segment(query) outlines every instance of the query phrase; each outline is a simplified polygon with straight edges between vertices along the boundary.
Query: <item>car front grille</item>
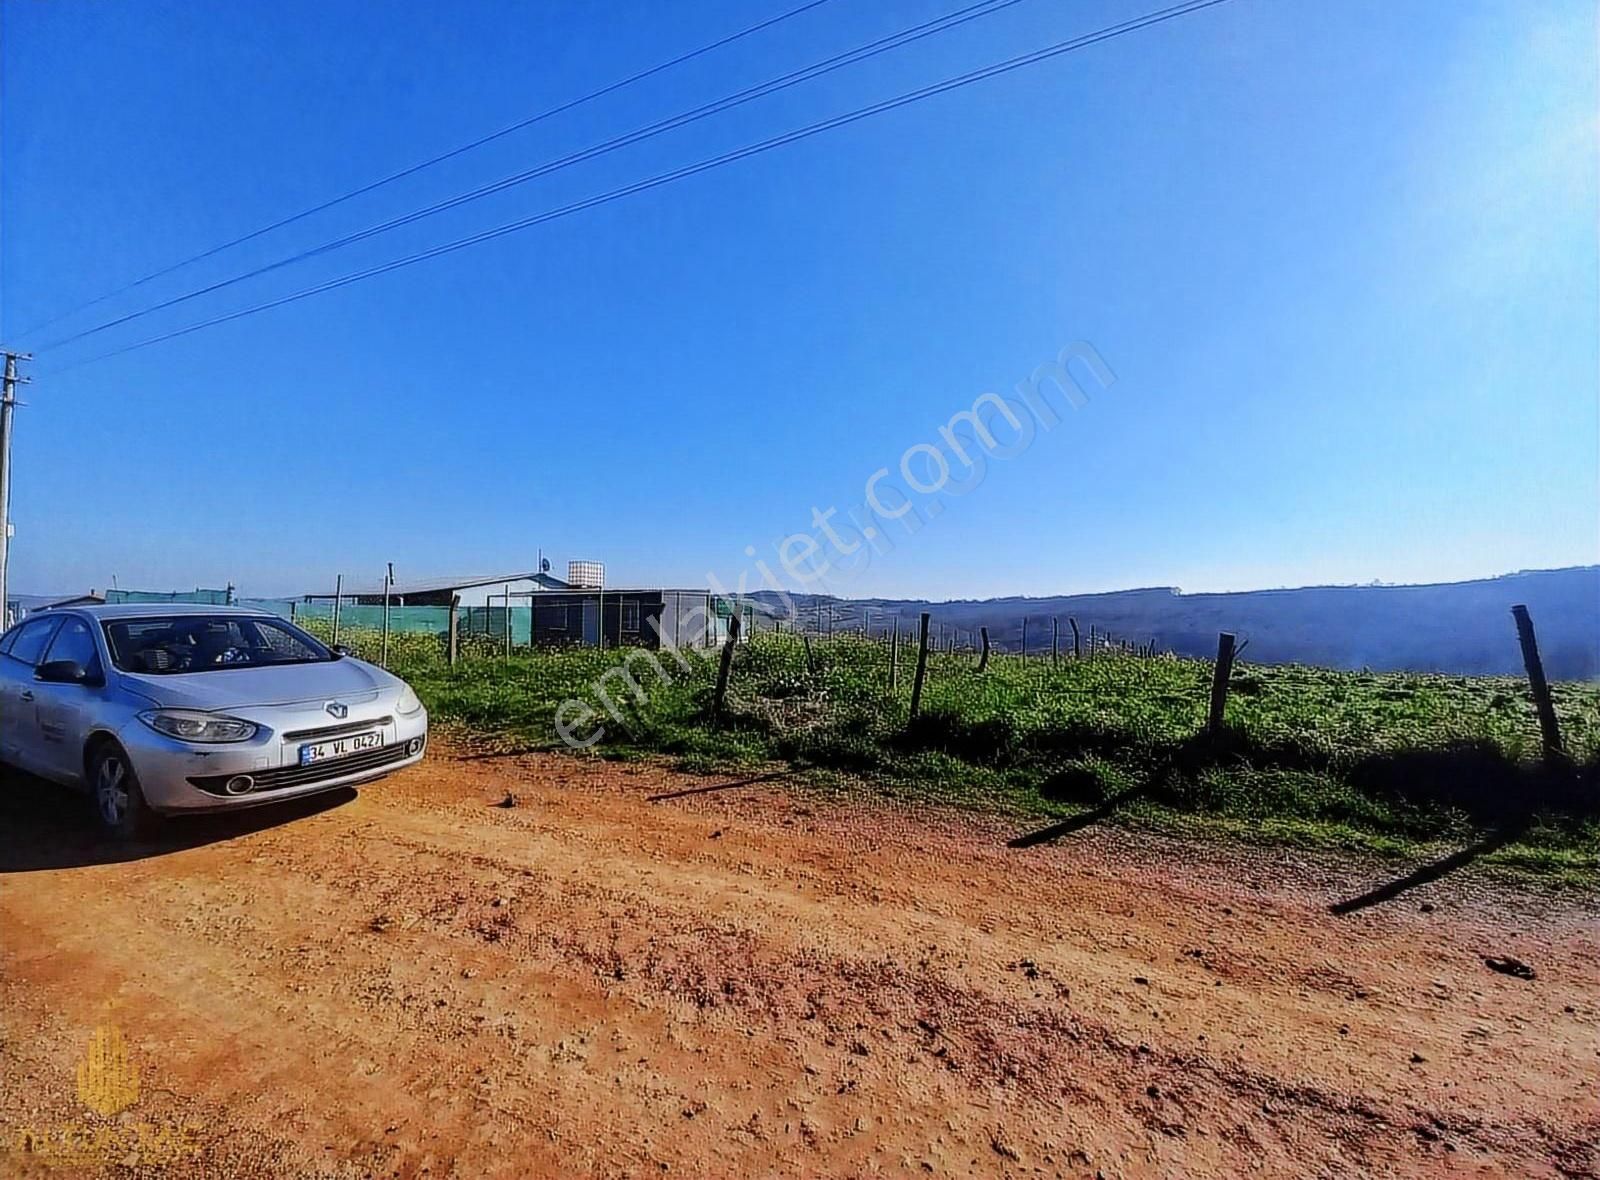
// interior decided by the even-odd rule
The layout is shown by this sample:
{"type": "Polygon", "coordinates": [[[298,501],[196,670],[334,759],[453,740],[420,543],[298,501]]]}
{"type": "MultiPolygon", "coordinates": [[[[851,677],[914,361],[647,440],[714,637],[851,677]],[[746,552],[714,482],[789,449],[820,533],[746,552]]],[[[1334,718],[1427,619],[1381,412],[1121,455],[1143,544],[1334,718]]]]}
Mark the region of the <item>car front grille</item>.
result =
{"type": "Polygon", "coordinates": [[[346,722],[334,725],[290,731],[282,735],[283,741],[299,741],[314,740],[385,727],[393,724],[393,717],[386,715],[379,718],[346,722]]]}
{"type": "Polygon", "coordinates": [[[191,776],[188,780],[192,785],[210,794],[232,798],[339,778],[367,771],[376,771],[410,756],[409,743],[399,743],[340,758],[322,761],[303,766],[296,765],[263,770],[249,774],[254,784],[250,790],[236,795],[225,790],[225,784],[240,775],[191,776]]]}

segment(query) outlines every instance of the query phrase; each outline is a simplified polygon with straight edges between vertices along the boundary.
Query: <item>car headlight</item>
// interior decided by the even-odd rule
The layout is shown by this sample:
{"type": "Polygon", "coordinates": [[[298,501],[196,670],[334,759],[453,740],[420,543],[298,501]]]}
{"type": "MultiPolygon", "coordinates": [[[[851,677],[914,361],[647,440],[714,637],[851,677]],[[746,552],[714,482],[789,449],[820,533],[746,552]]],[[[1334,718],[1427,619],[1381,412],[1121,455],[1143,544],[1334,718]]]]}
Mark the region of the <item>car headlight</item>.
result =
{"type": "Polygon", "coordinates": [[[416,693],[409,685],[404,685],[394,707],[396,713],[405,716],[414,715],[422,709],[422,703],[416,693]]]}
{"type": "Polygon", "coordinates": [[[140,713],[140,720],[163,735],[184,741],[204,743],[217,742],[238,742],[248,740],[258,732],[257,724],[235,718],[196,711],[173,709],[162,709],[140,713]]]}

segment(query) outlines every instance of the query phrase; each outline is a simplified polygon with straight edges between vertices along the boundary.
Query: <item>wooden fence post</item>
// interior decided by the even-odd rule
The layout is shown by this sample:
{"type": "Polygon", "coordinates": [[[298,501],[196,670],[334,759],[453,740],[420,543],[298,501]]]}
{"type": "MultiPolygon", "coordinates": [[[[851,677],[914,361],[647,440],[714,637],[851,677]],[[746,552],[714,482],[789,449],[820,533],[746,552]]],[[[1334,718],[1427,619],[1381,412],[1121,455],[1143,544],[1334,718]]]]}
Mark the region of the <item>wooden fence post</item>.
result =
{"type": "Polygon", "coordinates": [[[340,623],[340,606],[342,595],[342,573],[336,576],[336,584],[332,615],[332,633],[331,642],[333,646],[338,646],[340,623]]]}
{"type": "Polygon", "coordinates": [[[730,617],[727,638],[722,649],[713,705],[713,719],[719,721],[723,718],[725,697],[730,675],[735,645],[739,637],[741,621],[740,612],[736,609],[730,617]]]}
{"type": "Polygon", "coordinates": [[[504,625],[504,656],[506,660],[510,660],[512,646],[511,594],[509,584],[505,584],[504,593],[505,602],[504,625]]]}
{"type": "Polygon", "coordinates": [[[802,633],[802,638],[809,676],[814,679],[816,675],[816,665],[810,635],[802,633]]]}
{"type": "Polygon", "coordinates": [[[1027,654],[1027,617],[1025,614],[1022,619],[1021,630],[1021,654],[1025,661],[1027,654]]]}
{"type": "Polygon", "coordinates": [[[1073,654],[1075,659],[1081,658],[1081,640],[1079,626],[1074,616],[1069,618],[1069,622],[1073,635],[1073,654]]]}
{"type": "Polygon", "coordinates": [[[988,665],[990,653],[990,645],[987,626],[980,626],[981,652],[980,660],[977,669],[980,673],[986,671],[988,665]]]}
{"type": "Polygon", "coordinates": [[[1560,762],[1565,756],[1557,717],[1537,646],[1534,628],[1527,607],[1520,604],[1512,607],[1525,667],[1540,724],[1544,757],[1549,762],[1560,762]]]}
{"type": "Polygon", "coordinates": [[[899,619],[897,614],[893,620],[893,626],[890,644],[888,686],[891,693],[895,691],[897,684],[899,633],[899,619]]]}
{"type": "Polygon", "coordinates": [[[920,616],[919,639],[919,651],[913,686],[910,708],[910,716],[913,721],[919,716],[927,660],[930,614],[923,611],[920,616]]]}
{"type": "Polygon", "coordinates": [[[1224,720],[1224,713],[1235,650],[1235,634],[1223,632],[1219,634],[1218,652],[1214,669],[1207,729],[1208,734],[1215,736],[1221,732],[1224,720]]]}
{"type": "Polygon", "coordinates": [[[1051,651],[1052,661],[1052,667],[1058,666],[1059,660],[1059,617],[1052,617],[1052,647],[1051,651]]]}
{"type": "Polygon", "coordinates": [[[459,653],[458,638],[458,613],[459,595],[451,593],[448,610],[447,627],[447,647],[448,663],[452,668],[456,665],[459,653]]]}

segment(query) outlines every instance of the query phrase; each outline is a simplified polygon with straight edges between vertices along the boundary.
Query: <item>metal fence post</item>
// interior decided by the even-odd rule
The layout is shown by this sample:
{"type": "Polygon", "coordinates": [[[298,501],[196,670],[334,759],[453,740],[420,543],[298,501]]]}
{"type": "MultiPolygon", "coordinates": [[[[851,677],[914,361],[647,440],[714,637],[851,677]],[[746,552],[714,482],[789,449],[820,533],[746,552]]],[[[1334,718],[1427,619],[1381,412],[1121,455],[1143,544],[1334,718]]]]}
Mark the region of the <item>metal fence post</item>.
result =
{"type": "Polygon", "coordinates": [[[393,580],[392,564],[390,562],[385,576],[383,606],[381,652],[380,665],[386,669],[389,651],[390,619],[390,603],[393,580]]]}

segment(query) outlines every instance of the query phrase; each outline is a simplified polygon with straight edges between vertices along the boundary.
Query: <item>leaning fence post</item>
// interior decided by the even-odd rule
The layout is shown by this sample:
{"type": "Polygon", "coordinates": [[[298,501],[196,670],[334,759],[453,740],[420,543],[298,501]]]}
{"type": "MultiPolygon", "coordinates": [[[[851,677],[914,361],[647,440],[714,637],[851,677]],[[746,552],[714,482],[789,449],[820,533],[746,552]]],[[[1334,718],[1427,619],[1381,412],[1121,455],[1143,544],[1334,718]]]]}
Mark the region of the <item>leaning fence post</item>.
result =
{"type": "Polygon", "coordinates": [[[736,609],[730,617],[727,637],[721,655],[713,705],[713,718],[719,720],[723,717],[725,697],[730,674],[735,645],[738,640],[741,622],[740,612],[736,609]]]}
{"type": "Polygon", "coordinates": [[[899,618],[897,614],[893,620],[893,628],[890,642],[888,686],[891,693],[895,691],[897,685],[898,663],[899,629],[899,618]]]}
{"type": "Polygon", "coordinates": [[[337,646],[339,638],[340,610],[340,603],[342,595],[342,573],[336,576],[336,583],[332,614],[331,635],[331,646],[337,646]]]}
{"type": "Polygon", "coordinates": [[[1229,682],[1235,651],[1235,634],[1223,632],[1219,634],[1218,651],[1213,675],[1207,731],[1212,736],[1218,735],[1222,729],[1229,682]]]}
{"type": "Polygon", "coordinates": [[[1526,606],[1519,604],[1512,607],[1525,667],[1540,724],[1544,756],[1547,761],[1558,761],[1564,758],[1564,749],[1549,687],[1542,665],[1531,617],[1526,606]]]}
{"type": "Polygon", "coordinates": [[[928,612],[922,612],[920,616],[919,637],[919,651],[910,706],[910,716],[913,721],[919,716],[923,686],[925,677],[928,649],[929,623],[930,616],[928,612]]]}
{"type": "Polygon", "coordinates": [[[982,673],[987,669],[990,653],[990,645],[987,626],[980,626],[981,654],[977,670],[982,673]]]}
{"type": "Polygon", "coordinates": [[[1073,654],[1075,659],[1081,658],[1081,640],[1079,626],[1074,616],[1069,618],[1069,622],[1073,635],[1073,654]]]}

